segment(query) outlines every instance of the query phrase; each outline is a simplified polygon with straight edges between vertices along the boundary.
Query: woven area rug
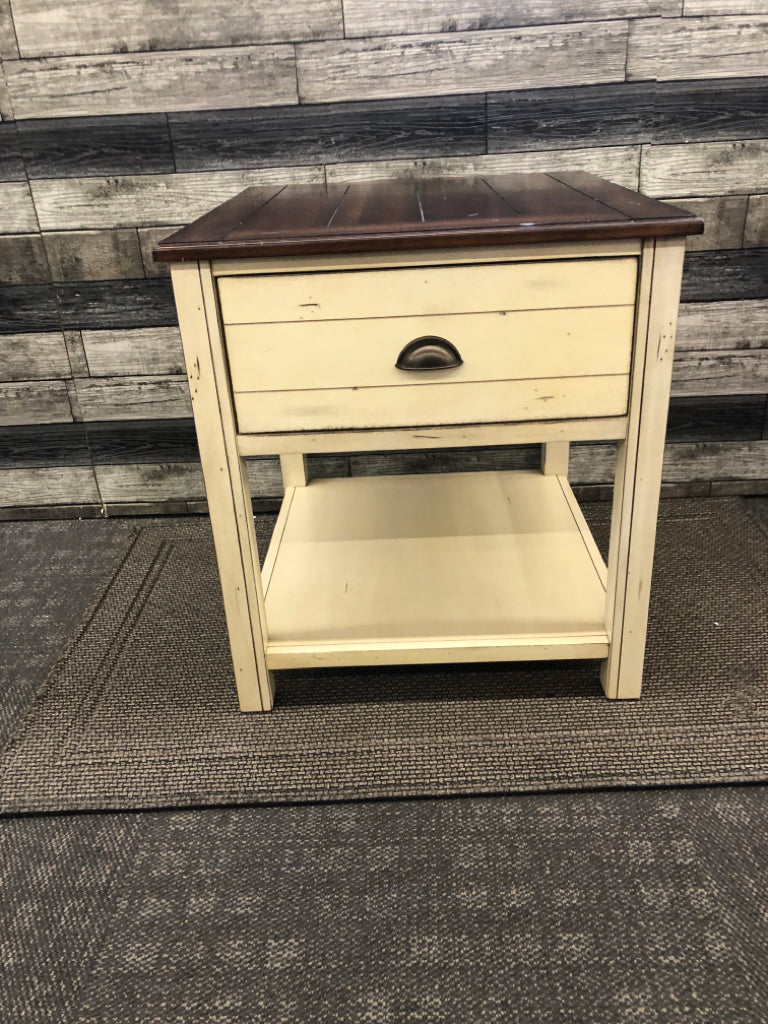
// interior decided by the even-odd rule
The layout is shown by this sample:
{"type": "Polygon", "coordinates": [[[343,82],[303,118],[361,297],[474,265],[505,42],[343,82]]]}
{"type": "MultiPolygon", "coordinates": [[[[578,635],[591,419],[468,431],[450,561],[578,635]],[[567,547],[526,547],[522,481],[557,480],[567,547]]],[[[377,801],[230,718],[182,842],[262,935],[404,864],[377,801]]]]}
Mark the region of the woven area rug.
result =
{"type": "MultiPolygon", "coordinates": [[[[762,781],[768,777],[768,520],[743,498],[664,500],[660,513],[644,695],[638,702],[609,702],[601,695],[596,662],[574,662],[278,672],[276,708],[270,715],[242,715],[237,708],[209,522],[191,518],[145,525],[3,751],[0,767],[0,809],[6,813],[339,800],[762,781]]],[[[584,507],[599,542],[605,544],[609,511],[604,504],[584,507]]],[[[273,520],[260,515],[258,523],[263,549],[273,520]]]]}

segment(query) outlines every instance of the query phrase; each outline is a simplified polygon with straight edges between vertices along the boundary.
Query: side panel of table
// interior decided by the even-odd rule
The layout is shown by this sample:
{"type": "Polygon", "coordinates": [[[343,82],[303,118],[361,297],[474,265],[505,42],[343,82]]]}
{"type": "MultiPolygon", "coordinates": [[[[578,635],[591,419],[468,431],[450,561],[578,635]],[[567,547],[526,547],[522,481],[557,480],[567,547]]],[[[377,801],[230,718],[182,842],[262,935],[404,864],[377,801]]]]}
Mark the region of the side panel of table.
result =
{"type": "Polygon", "coordinates": [[[630,400],[630,414],[626,440],[619,442],[608,565],[607,624],[611,641],[610,654],[602,666],[601,679],[608,698],[638,698],[641,692],[651,580],[666,428],[685,243],[683,238],[644,243],[638,292],[636,338],[630,400]]]}
{"type": "Polygon", "coordinates": [[[274,684],[265,659],[265,617],[261,578],[254,568],[259,565],[251,501],[243,460],[237,451],[231,393],[225,364],[214,284],[208,262],[172,264],[172,275],[203,471],[240,705],[242,711],[269,711],[273,706],[274,684]]]}

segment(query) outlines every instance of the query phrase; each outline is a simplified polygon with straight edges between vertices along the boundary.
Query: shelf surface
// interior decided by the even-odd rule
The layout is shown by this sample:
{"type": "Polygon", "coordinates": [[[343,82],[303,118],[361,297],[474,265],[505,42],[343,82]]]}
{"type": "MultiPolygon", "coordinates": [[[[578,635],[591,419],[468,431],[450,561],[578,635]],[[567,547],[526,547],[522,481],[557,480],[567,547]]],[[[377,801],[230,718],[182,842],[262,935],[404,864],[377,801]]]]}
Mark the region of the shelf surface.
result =
{"type": "Polygon", "coordinates": [[[267,655],[271,667],[325,664],[397,663],[406,661],[503,660],[536,657],[604,657],[608,650],[605,623],[605,568],[565,479],[536,472],[485,472],[318,480],[288,491],[266,562],[264,576],[268,636],[267,655]]]}

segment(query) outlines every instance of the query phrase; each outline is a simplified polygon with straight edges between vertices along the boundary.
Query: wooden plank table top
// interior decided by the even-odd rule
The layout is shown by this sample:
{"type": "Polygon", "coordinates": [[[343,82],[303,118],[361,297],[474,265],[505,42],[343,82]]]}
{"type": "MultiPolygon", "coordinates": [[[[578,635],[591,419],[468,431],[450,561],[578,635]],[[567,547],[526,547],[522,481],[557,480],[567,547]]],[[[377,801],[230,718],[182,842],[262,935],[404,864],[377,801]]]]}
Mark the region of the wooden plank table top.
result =
{"type": "Polygon", "coordinates": [[[703,221],[687,211],[614,184],[587,172],[515,173],[497,176],[414,180],[378,180],[346,184],[249,188],[156,245],[153,258],[162,261],[304,255],[350,252],[407,250],[525,243],[678,236],[703,233],[703,221]]]}

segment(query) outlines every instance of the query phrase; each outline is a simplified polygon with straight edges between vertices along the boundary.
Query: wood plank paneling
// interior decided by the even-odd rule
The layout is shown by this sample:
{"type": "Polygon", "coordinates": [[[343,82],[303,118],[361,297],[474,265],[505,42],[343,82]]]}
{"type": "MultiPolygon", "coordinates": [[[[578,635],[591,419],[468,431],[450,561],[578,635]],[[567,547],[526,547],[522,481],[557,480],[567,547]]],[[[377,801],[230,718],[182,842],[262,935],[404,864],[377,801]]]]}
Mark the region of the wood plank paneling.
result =
{"type": "MultiPolygon", "coordinates": [[[[92,178],[33,181],[31,185],[42,230],[106,229],[167,224],[171,222],[188,223],[249,186],[278,184],[318,182],[324,180],[322,167],[299,166],[286,168],[164,175],[140,175],[111,178],[92,178]]],[[[3,189],[17,187],[0,185],[0,197],[3,189]]]]}
{"type": "Polygon", "coordinates": [[[539,445],[518,445],[509,447],[396,451],[360,454],[351,453],[349,457],[351,477],[364,476],[419,473],[475,471],[496,471],[518,469],[538,469],[541,461],[541,449],[539,445]]]}
{"type": "Polygon", "coordinates": [[[460,5],[453,0],[429,0],[417,4],[410,0],[389,0],[385,5],[378,0],[344,0],[344,16],[345,34],[348,38],[357,37],[486,30],[546,24],[656,16],[672,17],[682,13],[682,0],[528,0],[524,3],[500,3],[496,0],[465,0],[460,5]]]}
{"type": "Polygon", "coordinates": [[[310,5],[301,0],[263,0],[259,3],[244,5],[238,0],[184,0],[183,6],[177,3],[157,3],[152,0],[122,0],[116,4],[105,4],[99,0],[12,0],[21,55],[26,57],[46,55],[116,53],[153,50],[185,50],[203,47],[226,47],[247,44],[339,37],[342,33],[341,0],[314,0],[310,5]]]}
{"type": "Polygon", "coordinates": [[[10,0],[0,0],[0,59],[11,59],[19,56],[19,52],[13,22],[11,11],[10,0]]]}
{"type": "Polygon", "coordinates": [[[738,193],[747,194],[768,189],[768,139],[654,146],[643,147],[640,181],[641,190],[654,197],[726,195],[738,193]]]}
{"type": "Polygon", "coordinates": [[[85,428],[82,423],[38,424],[0,428],[0,469],[31,468],[62,466],[90,465],[91,460],[85,428]]]}
{"type": "Polygon", "coordinates": [[[33,332],[40,333],[61,330],[61,323],[56,306],[54,293],[51,286],[44,284],[37,285],[0,285],[0,334],[8,334],[33,332]]]}
{"type": "Polygon", "coordinates": [[[488,153],[622,145],[652,141],[655,109],[655,89],[644,83],[625,83],[496,93],[488,95],[488,153]]]}
{"type": "MultiPolygon", "coordinates": [[[[385,474],[520,469],[537,469],[540,461],[540,446],[520,446],[512,448],[458,450],[448,449],[432,452],[396,452],[378,453],[364,456],[351,455],[351,476],[385,474]]],[[[685,483],[693,480],[736,479],[768,479],[768,442],[759,440],[718,441],[666,443],[663,479],[670,483],[685,483]]],[[[617,447],[612,443],[577,443],[571,445],[569,477],[574,484],[609,484],[613,482],[617,447]]]]}
{"type": "Polygon", "coordinates": [[[30,178],[77,177],[106,175],[172,173],[175,169],[166,114],[49,118],[18,122],[19,143],[30,178]]]}
{"type": "Polygon", "coordinates": [[[40,234],[0,236],[0,284],[23,284],[44,282],[49,279],[48,265],[40,234]]]}
{"type": "MultiPolygon", "coordinates": [[[[9,121],[0,123],[0,181],[25,181],[26,177],[20,149],[16,122],[9,121]]],[[[0,67],[0,78],[3,72],[0,67]]]]}
{"type": "Polygon", "coordinates": [[[75,385],[84,421],[96,421],[142,419],[177,419],[191,416],[191,406],[186,376],[157,377],[141,377],[77,379],[75,385]]]}
{"type": "Polygon", "coordinates": [[[91,455],[95,464],[117,465],[121,464],[199,462],[199,455],[193,419],[168,419],[161,420],[91,423],[87,425],[88,442],[91,455]]]}
{"type": "Polygon", "coordinates": [[[133,330],[82,331],[82,338],[91,375],[97,377],[129,375],[177,375],[185,373],[184,359],[178,327],[161,327],[133,330]]]}
{"type": "Polygon", "coordinates": [[[54,57],[5,62],[6,79],[16,119],[26,118],[138,113],[251,106],[257,98],[260,105],[271,106],[291,103],[297,100],[294,50],[292,46],[259,46],[212,50],[198,50],[83,57],[54,57]]]}
{"type": "Polygon", "coordinates": [[[2,233],[32,233],[38,231],[38,224],[28,182],[6,182],[0,183],[0,210],[2,210],[2,233]]]}
{"type": "MultiPolygon", "coordinates": [[[[96,464],[95,471],[102,497],[106,503],[180,500],[184,501],[205,498],[205,492],[200,465],[195,462],[166,463],[156,464],[96,464]]],[[[246,469],[252,496],[280,496],[282,492],[282,481],[278,459],[273,457],[246,460],[246,469]]]]}
{"type": "MultiPolygon", "coordinates": [[[[697,480],[706,481],[734,479],[741,480],[760,480],[768,478],[768,441],[719,442],[669,443],[665,446],[662,480],[671,483],[683,483],[697,480]]],[[[611,444],[573,444],[571,448],[569,477],[575,483],[612,483],[615,461],[615,446],[611,444]]]]}
{"type": "Polygon", "coordinates": [[[73,377],[82,376],[88,376],[88,368],[82,341],[81,331],[77,330],[65,330],[63,334],[73,377]]]}
{"type": "Polygon", "coordinates": [[[102,498],[105,503],[147,501],[186,500],[206,497],[201,468],[198,462],[175,462],[106,465],[97,463],[94,468],[102,498]]]}
{"type": "Polygon", "coordinates": [[[749,197],[744,234],[743,246],[748,247],[768,246],[768,195],[753,195],[749,197]]]}
{"type": "Polygon", "coordinates": [[[768,83],[764,78],[751,79],[724,79],[696,82],[637,82],[558,89],[525,90],[488,95],[488,126],[489,152],[622,144],[645,141],[657,144],[759,138],[768,136],[768,83]]]}
{"type": "Polygon", "coordinates": [[[768,0],[685,0],[685,16],[726,15],[768,14],[768,0]]]}
{"type": "Polygon", "coordinates": [[[766,42],[768,19],[758,16],[746,17],[652,18],[633,21],[630,26],[627,68],[627,79],[689,80],[702,78],[759,76],[768,74],[768,50],[766,42]]]}
{"type": "Polygon", "coordinates": [[[682,290],[682,302],[710,302],[722,300],[755,299],[768,297],[768,247],[745,250],[690,253],[686,254],[682,290]]]}
{"type": "Polygon", "coordinates": [[[46,380],[42,381],[26,381],[0,384],[0,425],[70,422],[73,418],[65,382],[60,380],[46,380]]]}
{"type": "Polygon", "coordinates": [[[688,303],[681,305],[678,323],[676,341],[676,352],[739,349],[768,348],[768,300],[759,300],[688,303]]]}
{"type": "Polygon", "coordinates": [[[169,115],[169,122],[177,168],[181,171],[288,165],[298,163],[351,161],[364,159],[442,156],[484,153],[486,144],[485,97],[472,95],[414,100],[405,99],[362,103],[342,103],[260,110],[201,112],[169,115]]]}
{"type": "Polygon", "coordinates": [[[688,236],[686,240],[686,250],[697,251],[740,248],[743,240],[748,198],[747,196],[719,196],[715,197],[673,199],[669,201],[680,205],[702,219],[705,225],[704,234],[688,236]]]}
{"type": "Polygon", "coordinates": [[[152,254],[154,246],[160,241],[183,227],[183,223],[175,225],[138,229],[138,236],[144,273],[146,277],[170,276],[170,264],[166,262],[155,262],[152,254]]]}
{"type": "Polygon", "coordinates": [[[670,444],[665,449],[663,477],[666,481],[717,480],[744,480],[768,478],[768,441],[750,441],[746,442],[708,442],[689,444],[670,444]]]}
{"type": "Polygon", "coordinates": [[[766,396],[708,396],[704,397],[675,397],[671,398],[667,429],[667,440],[673,442],[698,441],[759,440],[762,436],[762,426],[766,408],[766,396]]]}
{"type": "Polygon", "coordinates": [[[562,86],[624,80],[627,31],[626,21],[608,21],[589,24],[561,25],[505,31],[455,33],[332,43],[305,43],[297,46],[299,93],[301,103],[490,91],[543,86],[562,86]]]}
{"type": "Polygon", "coordinates": [[[55,286],[57,304],[64,328],[86,330],[171,326],[176,324],[177,320],[170,281],[164,278],[142,279],[107,281],[60,283],[55,286]]]}
{"type": "Polygon", "coordinates": [[[116,229],[99,231],[74,231],[47,233],[42,236],[50,265],[51,275],[54,281],[68,281],[101,280],[142,277],[144,272],[136,229],[116,229]]]}
{"type": "Polygon", "coordinates": [[[576,150],[535,152],[441,159],[435,158],[416,161],[382,161],[328,166],[326,171],[328,182],[343,182],[381,178],[415,178],[532,172],[571,171],[576,169],[598,174],[628,188],[636,188],[639,172],[640,146],[628,146],[576,150]]]}
{"type": "Polygon", "coordinates": [[[768,348],[753,351],[703,352],[684,352],[675,357],[672,385],[672,394],[676,396],[731,395],[764,395],[768,390],[768,348]]]}
{"type": "Polygon", "coordinates": [[[0,470],[0,504],[4,507],[46,505],[79,505],[87,503],[100,503],[93,467],[87,466],[55,466],[44,468],[25,468],[0,470]]]}
{"type": "Polygon", "coordinates": [[[653,136],[655,144],[757,138],[768,136],[768,82],[765,78],[743,79],[726,79],[701,81],[656,82],[643,86],[653,91],[655,98],[653,125],[653,136]]]}
{"type": "Polygon", "coordinates": [[[3,62],[0,58],[0,121],[5,122],[14,121],[13,109],[9,91],[8,90],[3,69],[3,62]]]}
{"type": "Polygon", "coordinates": [[[70,365],[62,332],[5,335],[0,335],[0,381],[13,381],[63,379],[70,376],[70,365]]]}

